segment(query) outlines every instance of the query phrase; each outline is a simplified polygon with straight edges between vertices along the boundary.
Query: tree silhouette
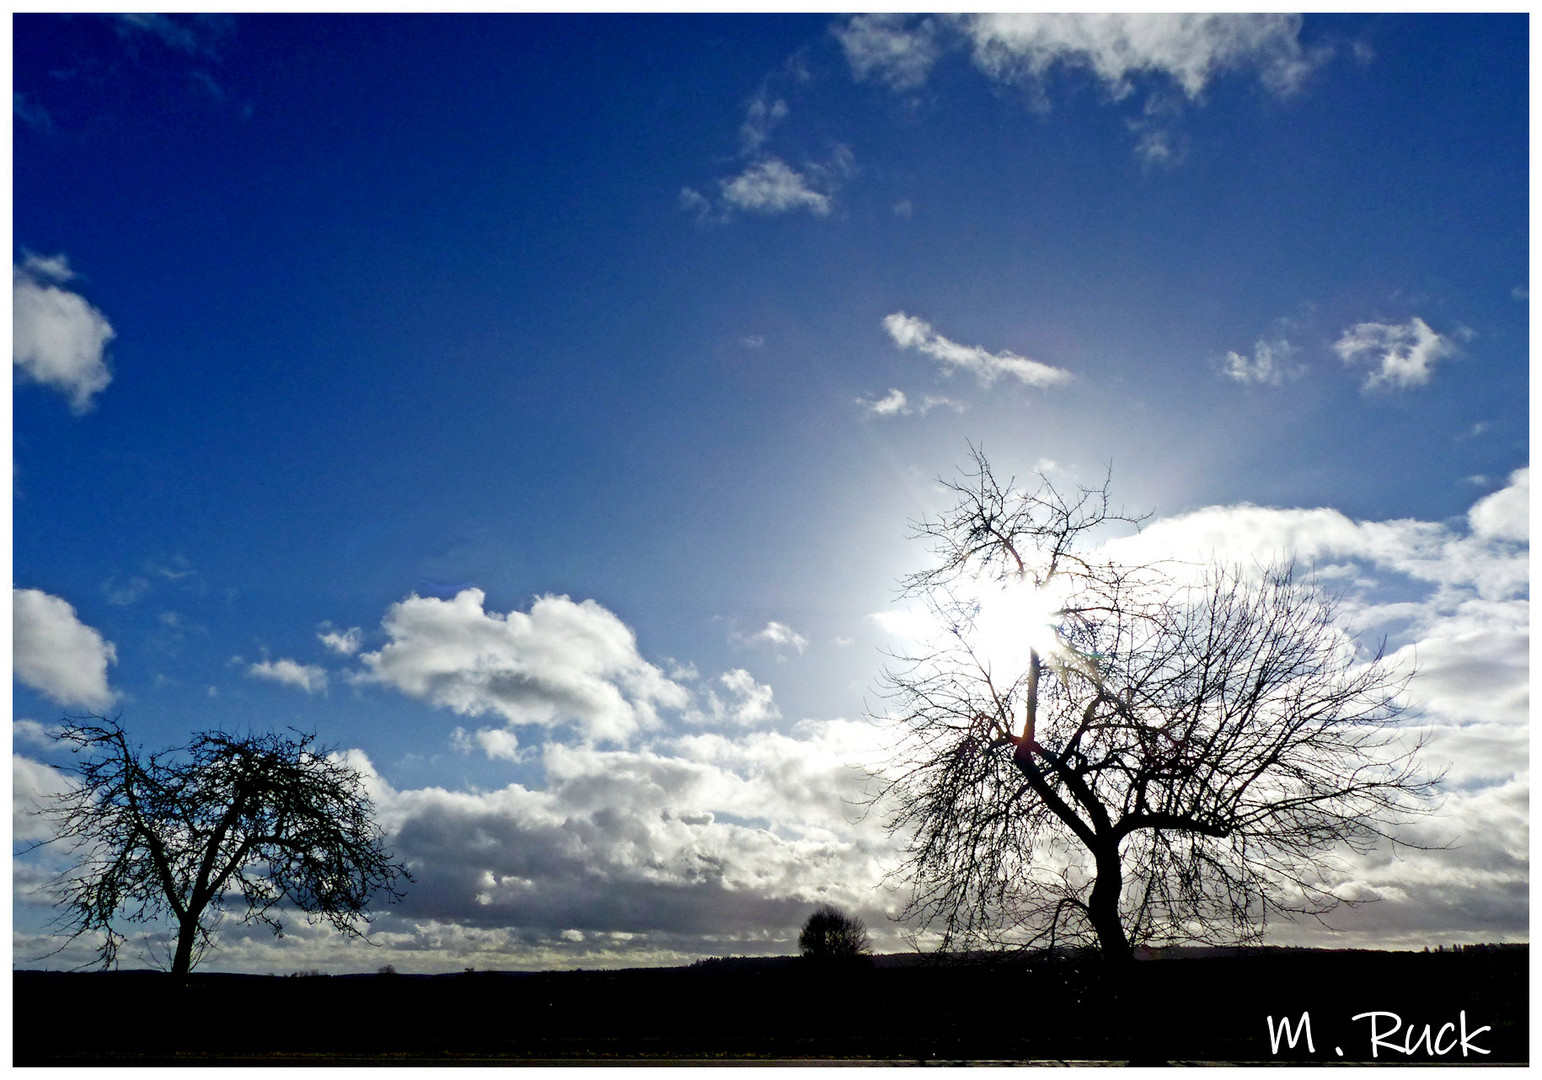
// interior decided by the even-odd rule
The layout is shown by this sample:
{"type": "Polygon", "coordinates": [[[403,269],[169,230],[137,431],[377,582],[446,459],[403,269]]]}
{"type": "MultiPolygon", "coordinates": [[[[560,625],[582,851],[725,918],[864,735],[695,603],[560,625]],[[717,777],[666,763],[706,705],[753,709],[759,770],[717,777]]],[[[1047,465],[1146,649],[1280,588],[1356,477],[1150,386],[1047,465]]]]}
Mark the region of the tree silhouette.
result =
{"type": "Polygon", "coordinates": [[[818,961],[846,960],[868,955],[871,950],[871,939],[861,918],[848,915],[835,906],[827,904],[819,907],[809,916],[799,935],[799,950],[805,958],[818,961]]]}
{"type": "Polygon", "coordinates": [[[270,733],[238,737],[219,732],[198,733],[187,746],[144,756],[117,721],[91,716],[68,720],[57,737],[81,758],[65,769],[75,782],[44,809],[60,823],[51,843],[72,845],[77,863],[54,883],[62,906],[55,925],[72,940],[88,932],[101,933],[100,959],[104,968],[113,964],[123,937],[116,924],[168,918],[178,926],[171,973],[184,976],[211,944],[210,925],[234,894],[245,922],[260,921],[283,933],[275,908],[284,901],[348,934],[363,938],[372,902],[400,899],[399,882],[412,879],[405,867],[391,861],[360,774],[305,735],[270,733]]]}
{"type": "Polygon", "coordinates": [[[1396,824],[1427,810],[1434,785],[1414,765],[1419,742],[1399,724],[1404,683],[1379,652],[1363,657],[1337,620],[1335,601],[1284,564],[1251,571],[1220,565],[1122,564],[1099,553],[1099,529],[1140,520],[1111,509],[1107,484],[1066,498],[1042,475],[1031,490],[998,485],[982,452],[974,450],[974,470],[948,486],[959,498],[952,510],[916,525],[938,561],[903,581],[905,595],[922,598],[941,628],[932,648],[896,658],[883,677],[886,695],[907,737],[878,799],[904,841],[913,888],[907,914],[940,931],[943,948],[982,944],[1052,947],[1096,943],[1110,959],[1129,959],[1136,944],[1257,941],[1271,915],[1321,916],[1346,899],[1336,888],[1336,851],[1366,851],[1396,824]]]}

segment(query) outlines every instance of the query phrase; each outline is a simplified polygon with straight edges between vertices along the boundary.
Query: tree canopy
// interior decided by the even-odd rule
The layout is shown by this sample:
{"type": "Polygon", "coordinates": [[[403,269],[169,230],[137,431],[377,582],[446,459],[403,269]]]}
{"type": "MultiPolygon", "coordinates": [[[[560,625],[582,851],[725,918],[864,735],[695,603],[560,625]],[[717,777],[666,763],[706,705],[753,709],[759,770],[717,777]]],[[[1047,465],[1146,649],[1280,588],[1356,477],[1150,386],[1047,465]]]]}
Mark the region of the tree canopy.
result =
{"type": "Polygon", "coordinates": [[[1341,889],[1336,853],[1365,851],[1429,805],[1433,782],[1418,770],[1418,738],[1400,722],[1405,681],[1376,651],[1363,651],[1341,625],[1335,600],[1287,562],[1265,567],[1118,562],[1099,546],[1111,527],[1139,521],[1111,508],[1107,484],[1064,496],[1045,476],[1023,491],[998,483],[978,450],[973,473],[949,485],[959,500],[950,511],[917,525],[936,562],[904,581],[906,595],[922,598],[940,630],[931,646],[897,658],[884,677],[891,717],[907,734],[882,796],[892,829],[905,840],[911,916],[940,931],[944,947],[988,942],[1043,946],[1096,943],[1108,957],[1128,958],[1137,944],[1257,941],[1271,916],[1323,916],[1351,897],[1341,889]]]}
{"type": "Polygon", "coordinates": [[[825,904],[816,909],[806,921],[799,935],[800,952],[804,957],[815,960],[832,960],[849,959],[867,955],[871,950],[871,940],[862,919],[849,915],[833,905],[825,904]]]}
{"type": "Polygon", "coordinates": [[[284,903],[347,934],[363,937],[372,904],[401,899],[400,885],[412,875],[389,857],[362,775],[305,733],[267,733],[238,736],[216,731],[198,734],[185,746],[145,755],[116,720],[92,716],[69,720],[58,736],[78,757],[66,770],[74,783],[46,808],[59,824],[53,842],[71,846],[76,862],[55,884],[62,906],[56,923],[72,940],[90,932],[101,935],[99,954],[104,967],[112,965],[125,938],[119,924],[168,919],[176,925],[176,944],[170,967],[174,974],[186,974],[211,944],[211,920],[233,901],[243,922],[261,921],[281,935],[284,903]]]}

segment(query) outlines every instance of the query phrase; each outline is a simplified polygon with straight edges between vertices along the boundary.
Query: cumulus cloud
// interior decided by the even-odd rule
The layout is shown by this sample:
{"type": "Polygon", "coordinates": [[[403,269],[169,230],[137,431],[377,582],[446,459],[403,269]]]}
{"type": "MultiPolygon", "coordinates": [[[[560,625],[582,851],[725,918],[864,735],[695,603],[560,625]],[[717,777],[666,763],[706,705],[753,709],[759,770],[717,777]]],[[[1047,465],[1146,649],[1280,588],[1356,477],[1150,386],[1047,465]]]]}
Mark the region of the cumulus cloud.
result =
{"type": "Polygon", "coordinates": [[[652,962],[707,953],[790,951],[800,923],[814,904],[828,899],[862,915],[880,933],[886,933],[888,896],[877,890],[892,849],[879,821],[856,821],[851,804],[862,797],[862,773],[850,766],[876,753],[875,730],[865,722],[803,722],[791,732],[706,733],[659,740],[644,749],[615,749],[547,743],[535,755],[545,777],[540,788],[514,784],[488,792],[455,792],[437,788],[397,791],[374,779],[382,822],[394,833],[393,845],[419,878],[404,903],[384,914],[377,935],[401,930],[392,950],[487,955],[487,966],[516,966],[577,933],[618,962],[652,962]]]}
{"type": "Polygon", "coordinates": [[[303,664],[288,658],[271,661],[266,660],[251,664],[247,671],[248,675],[273,681],[298,688],[309,694],[326,691],[328,683],[328,672],[317,665],[303,664]]]}
{"type": "Polygon", "coordinates": [[[31,719],[17,718],[12,721],[13,744],[17,742],[27,742],[46,747],[52,745],[54,733],[57,729],[31,719]]]}
{"type": "Polygon", "coordinates": [[[458,726],[452,733],[452,744],[463,753],[478,749],[490,760],[504,760],[518,762],[524,759],[516,733],[502,728],[482,729],[470,734],[458,726]]]}
{"type": "Polygon", "coordinates": [[[20,755],[13,754],[12,789],[12,840],[18,842],[46,841],[53,836],[53,826],[44,815],[50,798],[70,790],[73,783],[60,771],[20,755]]]}
{"type": "Polygon", "coordinates": [[[343,631],[332,629],[329,624],[324,624],[324,628],[318,632],[318,638],[330,651],[345,656],[353,656],[362,645],[362,630],[356,627],[343,631]]]}
{"type": "Polygon", "coordinates": [[[773,692],[770,686],[757,682],[749,672],[743,669],[733,669],[715,680],[727,693],[721,697],[710,685],[699,691],[703,706],[687,714],[687,720],[697,724],[727,724],[737,727],[754,727],[779,719],[782,715],[773,700],[773,692]]]}
{"type": "Polygon", "coordinates": [[[1055,65],[1090,69],[1115,98],[1130,93],[1134,78],[1149,75],[1171,79],[1190,99],[1197,98],[1213,78],[1225,71],[1253,72],[1271,91],[1283,94],[1295,91],[1313,66],[1297,40],[1302,20],[1298,15],[1230,14],[996,13],[963,17],[960,26],[972,45],[975,64],[990,77],[1005,82],[1041,82],[1055,65]]]}
{"type": "Polygon", "coordinates": [[[1308,53],[1299,43],[1300,15],[1243,14],[1000,13],[934,16],[858,15],[834,28],[854,78],[882,83],[898,94],[910,94],[923,86],[945,52],[955,48],[969,51],[975,68],[991,80],[1027,91],[1034,108],[1049,109],[1048,77],[1058,69],[1090,72],[1113,101],[1128,97],[1141,79],[1153,88],[1139,118],[1128,122],[1137,139],[1136,154],[1147,167],[1173,167],[1184,157],[1184,140],[1172,129],[1185,103],[1196,103],[1213,80],[1228,71],[1253,76],[1271,93],[1284,97],[1296,91],[1328,52],[1308,53]]]}
{"type": "Polygon", "coordinates": [[[1470,527],[1475,535],[1489,539],[1529,542],[1529,466],[1513,471],[1505,487],[1479,500],[1470,510],[1468,516],[1470,527]]]}
{"type": "Polygon", "coordinates": [[[1415,674],[1408,693],[1417,715],[1433,727],[1433,745],[1452,765],[1455,778],[1526,777],[1527,756],[1508,752],[1485,758],[1495,747],[1526,738],[1529,721],[1529,468],[1513,471],[1506,487],[1479,500],[1468,513],[1466,530],[1453,523],[1412,520],[1357,521],[1330,509],[1279,509],[1250,506],[1212,507],[1154,522],[1137,535],[1107,545],[1122,558],[1139,561],[1155,558],[1214,559],[1251,566],[1290,556],[1343,592],[1342,611],[1352,627],[1366,639],[1388,638],[1392,662],[1415,674]],[[1473,725],[1482,725],[1482,739],[1473,739],[1473,725]]]}
{"type": "Polygon", "coordinates": [[[448,600],[412,596],[390,607],[382,623],[390,641],[379,650],[360,655],[368,670],[365,678],[467,717],[493,713],[511,725],[555,726],[572,723],[586,738],[623,741],[642,729],[657,726],[659,707],[680,708],[688,704],[688,692],[639,655],[632,630],[594,600],[575,602],[565,596],[539,596],[528,613],[514,611],[504,615],[484,610],[485,593],[470,587],[448,600]]]}
{"type": "Polygon", "coordinates": [[[884,319],[884,327],[897,346],[906,349],[914,349],[936,361],[948,375],[958,369],[974,374],[982,386],[989,387],[1000,377],[1010,377],[1030,386],[1044,387],[1068,383],[1072,377],[1068,371],[1005,351],[992,353],[979,346],[963,346],[937,334],[927,321],[897,311],[884,319]]]}
{"type": "Polygon", "coordinates": [[[61,705],[103,710],[111,705],[119,696],[108,686],[107,667],[117,662],[116,647],[93,628],[81,623],[72,604],[35,588],[13,588],[13,671],[17,679],[61,705]]]}
{"type": "Polygon", "coordinates": [[[20,265],[13,265],[13,363],[21,377],[58,390],[69,398],[71,410],[79,416],[91,409],[94,396],[110,384],[112,377],[105,361],[105,347],[116,334],[104,315],[78,294],[61,287],[74,276],[64,255],[47,258],[28,254],[20,265]]]}
{"type": "Polygon", "coordinates": [[[1455,354],[1457,348],[1450,339],[1434,331],[1420,318],[1414,317],[1401,325],[1370,322],[1359,323],[1343,333],[1333,347],[1347,365],[1370,366],[1362,387],[1368,390],[1381,387],[1397,390],[1425,385],[1429,382],[1436,362],[1455,354]]]}
{"type": "Polygon", "coordinates": [[[970,49],[975,67],[995,81],[1038,88],[1056,67],[1090,70],[1115,99],[1129,95],[1137,78],[1162,79],[1196,100],[1215,77],[1229,70],[1253,75],[1273,93],[1284,95],[1296,91],[1320,58],[1304,51],[1299,40],[1301,16],[1260,14],[1048,13],[1000,13],[916,18],[893,15],[858,15],[835,29],[855,78],[881,81],[900,93],[923,85],[945,48],[957,42],[970,49]]]}

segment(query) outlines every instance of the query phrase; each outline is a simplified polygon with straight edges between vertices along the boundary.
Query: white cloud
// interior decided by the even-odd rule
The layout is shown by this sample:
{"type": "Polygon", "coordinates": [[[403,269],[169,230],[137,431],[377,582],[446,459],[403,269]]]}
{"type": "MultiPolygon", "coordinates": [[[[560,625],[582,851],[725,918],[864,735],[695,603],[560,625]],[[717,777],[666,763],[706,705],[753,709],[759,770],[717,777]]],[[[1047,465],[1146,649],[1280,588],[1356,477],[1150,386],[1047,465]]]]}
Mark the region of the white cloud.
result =
{"type": "Polygon", "coordinates": [[[913,90],[924,84],[940,54],[936,22],[926,18],[910,27],[906,16],[886,14],[859,14],[844,25],[835,27],[833,32],[840,42],[853,73],[858,80],[873,79],[884,83],[897,93],[913,90]]]}
{"type": "Polygon", "coordinates": [[[328,672],[316,665],[303,664],[291,659],[281,659],[274,661],[262,661],[251,664],[248,668],[248,675],[273,681],[298,688],[309,694],[325,691],[328,684],[328,672]]]}
{"type": "Polygon", "coordinates": [[[854,402],[863,407],[868,414],[881,417],[896,416],[924,415],[933,408],[946,407],[958,412],[964,411],[964,404],[945,397],[929,395],[923,395],[919,402],[913,402],[903,391],[892,387],[885,396],[877,399],[857,398],[854,402]]]}
{"type": "Polygon", "coordinates": [[[1300,15],[1238,14],[1070,13],[1064,14],[1012,12],[927,18],[916,21],[897,15],[859,15],[834,30],[856,78],[882,81],[899,93],[923,86],[951,36],[970,46],[976,67],[995,81],[1039,88],[1052,68],[1060,66],[1090,70],[1116,99],[1130,94],[1135,78],[1150,76],[1168,80],[1191,99],[1198,98],[1214,78],[1227,70],[1254,74],[1273,93],[1284,95],[1296,90],[1320,58],[1304,52],[1299,41],[1300,15]]]}
{"type": "Polygon", "coordinates": [[[327,628],[317,633],[319,640],[330,650],[340,655],[351,656],[355,654],[362,645],[362,632],[360,628],[356,627],[341,632],[331,629],[329,624],[324,624],[327,628]]]}
{"type": "Polygon", "coordinates": [[[761,215],[772,215],[805,210],[817,217],[828,217],[834,206],[834,194],[857,169],[849,147],[836,143],[827,160],[806,162],[800,172],[779,157],[761,155],[751,162],[736,176],[718,180],[719,197],[716,202],[692,188],[683,188],[679,199],[682,209],[694,212],[701,221],[728,222],[736,213],[745,212],[761,215]]]}
{"type": "Polygon", "coordinates": [[[1330,51],[1305,52],[1299,41],[1299,15],[1245,14],[997,13],[916,18],[902,15],[858,15],[834,29],[855,79],[879,81],[897,93],[911,93],[924,85],[945,51],[956,46],[970,51],[975,67],[990,80],[1027,90],[1034,108],[1049,109],[1048,76],[1057,68],[1090,71],[1114,101],[1127,97],[1141,79],[1153,87],[1140,118],[1128,123],[1137,138],[1136,153],[1146,167],[1173,167],[1184,157],[1184,140],[1172,127],[1185,102],[1196,102],[1214,79],[1227,71],[1255,76],[1269,92],[1283,97],[1295,92],[1330,51]]]}
{"type": "Polygon", "coordinates": [[[1018,380],[1026,385],[1044,387],[1066,383],[1072,379],[1070,372],[1008,352],[992,353],[978,346],[963,346],[937,334],[928,322],[897,311],[886,317],[884,323],[885,328],[898,347],[914,349],[938,362],[946,374],[960,369],[974,374],[982,386],[990,387],[998,377],[1007,376],[1018,380]]]}
{"type": "Polygon", "coordinates": [[[514,732],[504,729],[482,729],[469,734],[463,728],[457,727],[452,733],[452,744],[462,752],[469,752],[473,747],[480,750],[491,760],[505,760],[517,762],[524,760],[517,736],[514,732]]]}
{"type": "Polygon", "coordinates": [[[817,216],[828,216],[831,207],[830,196],[811,188],[807,176],[794,170],[779,158],[771,157],[754,163],[738,176],[720,182],[723,202],[729,207],[760,214],[773,214],[805,209],[817,216]]]}
{"type": "Polygon", "coordinates": [[[487,792],[457,792],[434,788],[396,792],[377,777],[371,781],[383,824],[393,832],[393,847],[419,877],[403,904],[384,913],[375,935],[401,933],[389,943],[398,956],[482,955],[486,966],[523,967],[575,930],[616,963],[665,962],[672,956],[793,951],[797,928],[815,903],[831,900],[861,915],[890,948],[902,947],[886,916],[896,898],[878,889],[893,850],[880,821],[857,819],[864,774],[851,766],[877,753],[877,732],[869,723],[804,721],[791,732],[700,733],[629,750],[548,743],[535,755],[546,777],[539,789],[516,784],[487,792]]]}
{"type": "Polygon", "coordinates": [[[24,377],[67,394],[72,411],[80,416],[91,409],[94,396],[111,382],[112,376],[103,358],[106,345],[116,334],[104,315],[79,295],[59,286],[74,277],[63,255],[50,258],[28,255],[20,265],[13,266],[13,363],[24,377]]]}
{"type": "Polygon", "coordinates": [[[1502,540],[1529,542],[1529,467],[1514,470],[1506,487],[1479,500],[1469,511],[1468,518],[1473,533],[1481,537],[1502,540]]]}
{"type": "Polygon", "coordinates": [[[13,742],[27,742],[39,746],[48,747],[53,745],[55,732],[58,730],[57,726],[46,725],[34,720],[17,718],[12,722],[13,742]]]}
{"type": "Polygon", "coordinates": [[[1134,78],[1149,75],[1165,77],[1177,85],[1191,99],[1197,98],[1216,75],[1229,70],[1252,72],[1271,90],[1282,95],[1296,89],[1311,69],[1311,60],[1303,53],[1298,38],[1301,22],[1299,15],[1233,14],[996,13],[961,17],[959,23],[972,45],[976,65],[991,78],[1010,83],[1040,83],[1055,65],[1090,69],[1116,99],[1130,93],[1134,78]]]}
{"type": "Polygon", "coordinates": [[[639,655],[632,631],[620,619],[592,600],[576,603],[564,595],[536,598],[528,614],[515,611],[505,615],[483,610],[484,592],[470,587],[449,600],[412,596],[390,607],[382,623],[391,640],[380,650],[360,655],[369,672],[366,678],[465,716],[496,714],[512,725],[530,724],[551,727],[572,722],[589,739],[625,740],[640,730],[658,725],[658,707],[682,708],[689,700],[688,692],[639,655]]]}
{"type": "Polygon", "coordinates": [[[80,622],[72,604],[37,589],[13,588],[13,668],[15,677],[62,706],[79,706],[100,710],[109,707],[118,696],[107,684],[107,666],[117,662],[116,648],[96,630],[80,622]]]}
{"type": "Polygon", "coordinates": [[[768,140],[771,130],[787,116],[788,108],[784,100],[778,99],[770,100],[763,92],[752,99],[746,109],[746,118],[740,129],[741,149],[746,154],[753,154],[768,140]]]}
{"type": "Polygon", "coordinates": [[[857,398],[857,403],[865,406],[869,412],[879,416],[908,415],[910,411],[907,404],[907,396],[900,390],[892,387],[883,398],[874,400],[857,398]]]}
{"type": "Polygon", "coordinates": [[[773,700],[773,692],[770,686],[758,682],[745,669],[734,669],[719,677],[717,681],[727,692],[727,699],[721,698],[710,686],[701,688],[700,694],[705,710],[694,710],[686,715],[686,720],[699,725],[728,724],[737,727],[753,727],[779,719],[782,715],[773,700]]]}
{"type": "Polygon", "coordinates": [[[1299,374],[1301,369],[1290,364],[1291,357],[1298,351],[1291,343],[1283,338],[1259,339],[1255,344],[1251,358],[1230,350],[1219,366],[1221,373],[1238,382],[1277,386],[1282,384],[1287,377],[1299,374]]]}
{"type": "MultiPolygon", "coordinates": [[[[44,815],[49,798],[72,789],[72,782],[61,771],[13,753],[12,790],[12,841],[28,842],[48,840],[54,833],[54,828],[44,815]]],[[[18,868],[13,858],[13,873],[18,868]]]]}
{"type": "Polygon", "coordinates": [[[1429,383],[1435,363],[1457,352],[1450,339],[1435,332],[1420,318],[1414,317],[1402,325],[1369,322],[1360,323],[1345,331],[1333,347],[1343,361],[1350,365],[1370,365],[1363,387],[1367,390],[1382,386],[1394,389],[1405,389],[1429,383]]]}
{"type": "Polygon", "coordinates": [[[750,635],[734,635],[740,640],[753,645],[768,645],[775,648],[790,647],[801,653],[806,647],[808,643],[807,639],[787,625],[773,620],[760,630],[750,635]]]}

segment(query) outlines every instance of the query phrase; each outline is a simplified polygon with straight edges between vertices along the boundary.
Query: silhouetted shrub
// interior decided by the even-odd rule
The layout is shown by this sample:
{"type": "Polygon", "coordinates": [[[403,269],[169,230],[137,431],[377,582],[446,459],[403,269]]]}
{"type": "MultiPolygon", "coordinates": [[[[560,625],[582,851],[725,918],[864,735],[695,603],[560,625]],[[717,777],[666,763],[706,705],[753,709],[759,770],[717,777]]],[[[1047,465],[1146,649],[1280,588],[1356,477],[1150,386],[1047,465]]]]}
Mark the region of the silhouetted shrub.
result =
{"type": "Polygon", "coordinates": [[[799,935],[800,952],[806,958],[813,960],[832,960],[865,957],[871,952],[871,939],[861,919],[847,914],[832,905],[825,904],[810,915],[799,935]]]}

